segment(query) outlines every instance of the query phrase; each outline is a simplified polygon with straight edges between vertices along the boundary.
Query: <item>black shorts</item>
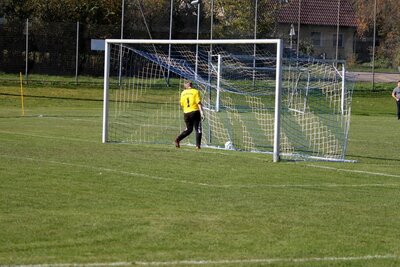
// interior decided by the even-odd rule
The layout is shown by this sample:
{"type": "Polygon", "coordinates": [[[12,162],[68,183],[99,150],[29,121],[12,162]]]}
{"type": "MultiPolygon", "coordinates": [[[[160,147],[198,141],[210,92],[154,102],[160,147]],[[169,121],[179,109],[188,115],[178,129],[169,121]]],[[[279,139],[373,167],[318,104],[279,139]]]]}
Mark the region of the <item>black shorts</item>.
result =
{"type": "Polygon", "coordinates": [[[188,113],[184,113],[184,121],[187,123],[191,123],[200,122],[201,120],[201,114],[199,110],[191,112],[188,113]]]}

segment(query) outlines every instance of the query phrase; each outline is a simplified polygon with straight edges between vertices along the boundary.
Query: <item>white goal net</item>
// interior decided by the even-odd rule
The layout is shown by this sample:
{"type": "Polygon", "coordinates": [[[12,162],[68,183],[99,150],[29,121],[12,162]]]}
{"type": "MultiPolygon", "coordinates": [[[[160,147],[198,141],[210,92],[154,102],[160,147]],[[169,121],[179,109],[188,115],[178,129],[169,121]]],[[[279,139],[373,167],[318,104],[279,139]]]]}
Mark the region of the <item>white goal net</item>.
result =
{"type": "MultiPolygon", "coordinates": [[[[348,137],[352,91],[345,82],[344,65],[339,69],[331,64],[315,60],[285,59],[281,40],[173,40],[107,40],[105,58],[103,142],[117,142],[157,144],[171,144],[184,127],[183,116],[179,103],[179,96],[183,87],[183,80],[189,80],[200,91],[206,119],[203,123],[203,146],[241,151],[271,153],[276,161],[280,159],[311,159],[344,160],[348,137]]],[[[195,144],[194,135],[185,139],[181,145],[195,144]]]]}

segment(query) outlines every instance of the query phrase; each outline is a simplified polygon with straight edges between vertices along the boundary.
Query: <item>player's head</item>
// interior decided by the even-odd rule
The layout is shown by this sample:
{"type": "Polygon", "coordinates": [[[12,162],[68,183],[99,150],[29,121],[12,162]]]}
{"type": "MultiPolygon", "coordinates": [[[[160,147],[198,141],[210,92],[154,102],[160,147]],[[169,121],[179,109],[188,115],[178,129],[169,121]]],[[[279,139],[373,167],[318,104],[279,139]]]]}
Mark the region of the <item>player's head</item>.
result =
{"type": "Polygon", "coordinates": [[[184,87],[187,88],[191,88],[192,86],[192,82],[188,80],[187,79],[184,83],[184,87]]]}

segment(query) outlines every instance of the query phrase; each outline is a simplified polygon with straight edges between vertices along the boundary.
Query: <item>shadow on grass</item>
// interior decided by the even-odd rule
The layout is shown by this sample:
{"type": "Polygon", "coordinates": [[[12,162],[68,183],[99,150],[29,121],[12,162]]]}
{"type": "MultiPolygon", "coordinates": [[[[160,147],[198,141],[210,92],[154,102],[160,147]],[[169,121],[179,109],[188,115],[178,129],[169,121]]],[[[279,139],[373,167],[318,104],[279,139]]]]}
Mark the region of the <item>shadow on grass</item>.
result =
{"type": "Polygon", "coordinates": [[[33,118],[92,118],[101,119],[102,117],[102,115],[96,115],[98,116],[92,115],[58,115],[40,114],[36,114],[32,115],[16,115],[4,116],[0,116],[0,119],[14,119],[33,118]]]}
{"type": "Polygon", "coordinates": [[[393,158],[377,157],[361,155],[346,155],[346,158],[350,158],[355,159],[359,161],[363,159],[380,160],[384,161],[388,161],[399,162],[400,160],[400,158],[393,158]]]}
{"type": "MultiPolygon", "coordinates": [[[[69,100],[86,101],[103,102],[103,99],[99,99],[83,98],[70,97],[52,96],[46,96],[28,95],[24,95],[24,97],[36,98],[45,99],[52,99],[65,100],[69,100]]],[[[0,94],[1,95],[17,97],[21,97],[20,96],[19,94],[1,93],[0,94]]]]}

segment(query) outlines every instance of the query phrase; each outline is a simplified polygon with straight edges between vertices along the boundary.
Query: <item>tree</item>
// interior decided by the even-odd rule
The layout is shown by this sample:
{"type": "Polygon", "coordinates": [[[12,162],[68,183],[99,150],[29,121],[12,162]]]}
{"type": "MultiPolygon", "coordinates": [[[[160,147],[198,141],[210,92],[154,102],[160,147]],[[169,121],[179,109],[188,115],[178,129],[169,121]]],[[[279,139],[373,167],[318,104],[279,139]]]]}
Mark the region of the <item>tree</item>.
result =
{"type": "MultiPolygon", "coordinates": [[[[216,36],[223,38],[253,38],[254,34],[255,18],[255,7],[256,1],[240,0],[221,0],[217,2],[214,13],[215,15],[215,30],[216,36]]],[[[275,15],[280,6],[278,1],[268,0],[257,0],[257,38],[266,38],[274,35],[276,21],[276,17],[275,15]]]]}
{"type": "Polygon", "coordinates": [[[164,38],[168,37],[169,27],[170,0],[131,0],[128,4],[126,20],[127,36],[131,36],[133,38],[137,38],[139,37],[134,35],[139,33],[141,38],[150,38],[150,36],[154,38],[164,38]]]}
{"type": "Polygon", "coordinates": [[[31,1],[23,0],[4,0],[0,1],[0,17],[2,16],[11,21],[14,20],[24,20],[30,17],[31,17],[34,12],[34,9],[30,2],[31,1]]]}
{"type": "Polygon", "coordinates": [[[90,0],[4,0],[0,2],[0,15],[2,15],[8,20],[23,20],[28,19],[46,22],[73,22],[80,21],[86,23],[109,24],[114,24],[120,22],[121,4],[121,0],[104,0],[100,1],[90,0]]]}
{"type": "Polygon", "coordinates": [[[352,0],[358,17],[358,25],[357,29],[358,35],[362,37],[373,34],[374,16],[375,4],[376,2],[376,15],[377,39],[379,40],[379,44],[377,48],[377,54],[378,58],[391,61],[392,66],[398,66],[395,60],[398,56],[400,49],[400,6],[397,0],[352,0]]]}

